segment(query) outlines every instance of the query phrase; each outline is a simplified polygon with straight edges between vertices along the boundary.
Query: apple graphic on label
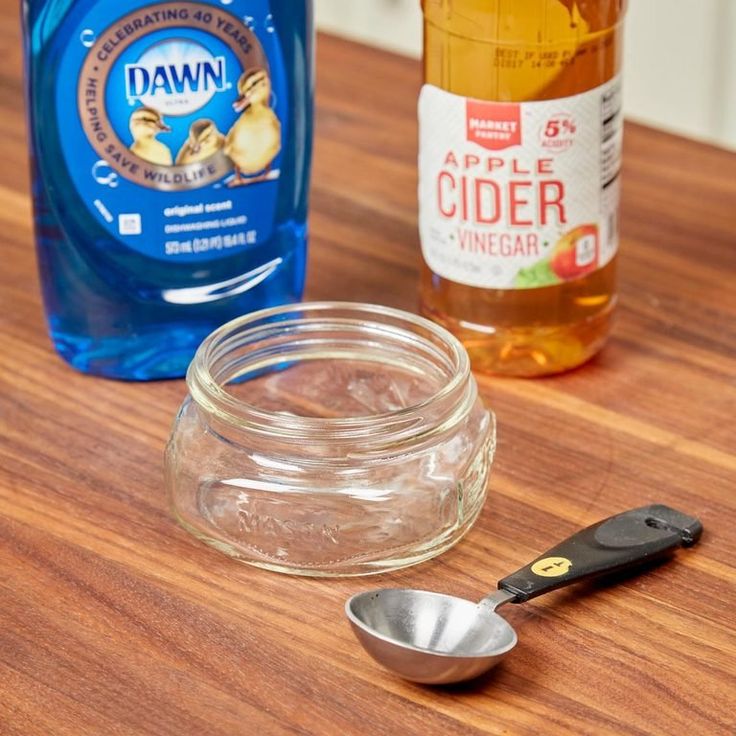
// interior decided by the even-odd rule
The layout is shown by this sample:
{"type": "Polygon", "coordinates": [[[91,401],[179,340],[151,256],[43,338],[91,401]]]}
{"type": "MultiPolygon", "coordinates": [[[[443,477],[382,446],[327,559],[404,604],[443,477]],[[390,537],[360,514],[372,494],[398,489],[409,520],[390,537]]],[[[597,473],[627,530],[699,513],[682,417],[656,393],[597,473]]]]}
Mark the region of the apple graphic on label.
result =
{"type": "Polygon", "coordinates": [[[541,288],[580,278],[594,272],[599,266],[600,247],[597,225],[587,224],[575,228],[560,238],[548,256],[530,266],[520,269],[514,283],[516,288],[541,288]]]}
{"type": "Polygon", "coordinates": [[[567,281],[579,278],[597,270],[599,261],[599,249],[598,228],[594,225],[584,225],[574,229],[561,238],[556,245],[550,257],[550,266],[555,275],[563,281],[567,281]]]}

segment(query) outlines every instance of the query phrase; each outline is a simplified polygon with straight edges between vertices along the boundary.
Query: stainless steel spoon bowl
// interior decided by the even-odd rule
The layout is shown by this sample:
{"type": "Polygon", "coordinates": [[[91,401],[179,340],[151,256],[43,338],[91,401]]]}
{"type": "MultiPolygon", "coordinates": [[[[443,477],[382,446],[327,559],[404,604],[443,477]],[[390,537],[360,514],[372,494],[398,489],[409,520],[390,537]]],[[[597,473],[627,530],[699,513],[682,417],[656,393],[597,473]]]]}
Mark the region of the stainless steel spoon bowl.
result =
{"type": "Polygon", "coordinates": [[[383,666],[406,679],[425,684],[446,684],[472,679],[494,667],[517,644],[517,635],[508,622],[494,611],[503,604],[524,602],[549,591],[586,579],[631,568],[666,555],[676,548],[695,544],[702,532],[702,526],[698,520],[662,505],[654,505],[619,514],[579,532],[530,564],[499,582],[499,590],[477,603],[460,598],[420,590],[402,589],[384,589],[358,593],[347,601],[345,611],[355,634],[368,653],[383,666]]]}
{"type": "Polygon", "coordinates": [[[497,596],[503,595],[504,600],[495,603],[493,595],[477,604],[464,599],[426,591],[406,589],[386,589],[358,594],[346,603],[346,613],[360,642],[373,658],[405,679],[427,684],[449,683],[476,677],[491,668],[517,645],[517,634],[504,618],[494,612],[497,606],[514,598],[512,594],[501,591],[497,596]]]}

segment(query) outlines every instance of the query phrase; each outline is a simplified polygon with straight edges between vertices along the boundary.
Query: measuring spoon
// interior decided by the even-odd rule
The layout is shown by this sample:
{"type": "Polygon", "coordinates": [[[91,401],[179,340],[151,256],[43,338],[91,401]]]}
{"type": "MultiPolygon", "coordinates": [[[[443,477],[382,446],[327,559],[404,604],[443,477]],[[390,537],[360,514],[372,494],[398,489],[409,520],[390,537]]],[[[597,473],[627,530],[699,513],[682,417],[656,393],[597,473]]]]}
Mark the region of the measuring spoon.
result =
{"type": "Polygon", "coordinates": [[[626,570],[660,558],[680,547],[688,547],[699,541],[703,528],[699,520],[662,505],[651,505],[619,514],[580,531],[531,563],[498,583],[498,590],[477,603],[460,598],[426,591],[406,589],[383,589],[356,594],[346,602],[345,612],[360,643],[377,662],[405,679],[428,684],[445,684],[473,679],[495,666],[517,644],[517,635],[509,623],[494,611],[502,605],[525,602],[537,596],[576,582],[626,570]]]}

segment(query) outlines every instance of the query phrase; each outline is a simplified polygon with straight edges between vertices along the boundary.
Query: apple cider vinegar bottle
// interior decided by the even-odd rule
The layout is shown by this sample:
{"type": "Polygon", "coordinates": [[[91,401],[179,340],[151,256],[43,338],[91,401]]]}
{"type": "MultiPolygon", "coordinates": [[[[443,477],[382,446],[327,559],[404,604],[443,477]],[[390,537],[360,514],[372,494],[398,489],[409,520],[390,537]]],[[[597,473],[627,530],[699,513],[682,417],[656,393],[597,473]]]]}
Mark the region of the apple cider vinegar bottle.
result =
{"type": "Polygon", "coordinates": [[[425,23],[425,82],[420,99],[420,233],[424,262],[421,292],[422,311],[454,332],[464,342],[478,371],[518,376],[540,376],[568,370],[587,361],[605,344],[616,300],[617,226],[622,135],[621,80],[622,31],[626,0],[423,0],[425,23]]]}

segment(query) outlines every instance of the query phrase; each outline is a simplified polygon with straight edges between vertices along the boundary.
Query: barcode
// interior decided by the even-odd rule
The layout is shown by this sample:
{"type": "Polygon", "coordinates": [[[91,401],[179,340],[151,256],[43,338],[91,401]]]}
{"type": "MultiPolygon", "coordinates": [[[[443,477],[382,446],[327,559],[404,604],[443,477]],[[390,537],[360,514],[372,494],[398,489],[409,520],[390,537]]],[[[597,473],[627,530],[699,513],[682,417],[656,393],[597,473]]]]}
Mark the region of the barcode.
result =
{"type": "Polygon", "coordinates": [[[616,244],[618,237],[618,218],[616,212],[612,212],[608,214],[607,231],[607,246],[613,246],[616,244]]]}
{"type": "Polygon", "coordinates": [[[601,185],[603,190],[608,189],[618,178],[621,166],[622,138],[623,127],[622,112],[622,89],[620,81],[615,81],[601,97],[601,185]]]}

